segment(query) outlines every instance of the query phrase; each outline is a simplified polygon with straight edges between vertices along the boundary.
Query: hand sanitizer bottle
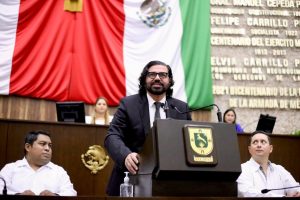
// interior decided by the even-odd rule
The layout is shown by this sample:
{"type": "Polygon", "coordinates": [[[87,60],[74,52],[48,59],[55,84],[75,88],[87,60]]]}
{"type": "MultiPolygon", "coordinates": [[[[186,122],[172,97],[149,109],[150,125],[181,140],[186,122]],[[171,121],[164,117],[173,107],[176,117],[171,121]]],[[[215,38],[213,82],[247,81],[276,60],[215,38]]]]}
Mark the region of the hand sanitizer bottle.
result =
{"type": "Polygon", "coordinates": [[[130,172],[125,172],[125,174],[124,183],[120,185],[120,197],[133,197],[133,185],[129,183],[129,179],[128,174],[130,172]]]}

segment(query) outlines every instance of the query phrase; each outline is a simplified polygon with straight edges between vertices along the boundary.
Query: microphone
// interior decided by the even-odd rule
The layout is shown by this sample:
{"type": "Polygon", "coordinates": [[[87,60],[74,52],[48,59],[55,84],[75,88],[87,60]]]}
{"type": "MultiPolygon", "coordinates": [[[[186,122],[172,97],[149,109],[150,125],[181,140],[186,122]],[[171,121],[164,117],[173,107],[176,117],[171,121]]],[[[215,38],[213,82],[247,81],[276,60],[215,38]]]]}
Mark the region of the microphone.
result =
{"type": "Polygon", "coordinates": [[[161,108],[163,108],[163,109],[166,114],[166,119],[170,118],[169,117],[169,108],[168,103],[166,100],[165,103],[161,103],[161,108]]]}
{"type": "Polygon", "coordinates": [[[3,181],[4,185],[2,192],[3,195],[7,195],[7,189],[6,182],[4,178],[0,176],[0,179],[3,181]]]}
{"type": "Polygon", "coordinates": [[[182,112],[184,111],[181,111],[175,106],[171,104],[170,107],[174,109],[179,113],[184,114],[195,111],[200,110],[214,106],[217,108],[217,112],[218,122],[222,122],[222,114],[219,108],[216,104],[213,104],[206,106],[194,109],[186,111],[182,112]]]}
{"type": "Polygon", "coordinates": [[[261,193],[264,194],[270,192],[268,191],[278,190],[282,190],[295,188],[300,187],[300,185],[295,186],[287,187],[272,189],[265,189],[261,190],[261,193]]]}

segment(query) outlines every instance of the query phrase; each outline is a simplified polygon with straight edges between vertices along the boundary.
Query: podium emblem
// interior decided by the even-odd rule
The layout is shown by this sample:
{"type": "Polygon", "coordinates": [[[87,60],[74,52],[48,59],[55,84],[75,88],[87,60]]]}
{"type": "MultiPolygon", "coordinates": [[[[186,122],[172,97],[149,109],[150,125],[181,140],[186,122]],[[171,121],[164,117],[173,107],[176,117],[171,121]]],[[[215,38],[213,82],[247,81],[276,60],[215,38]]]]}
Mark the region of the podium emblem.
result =
{"type": "Polygon", "coordinates": [[[201,129],[196,128],[191,130],[190,129],[189,135],[190,133],[190,143],[193,150],[200,155],[205,155],[205,156],[211,153],[213,149],[213,145],[212,134],[210,129],[206,129],[200,128],[201,129]]]}
{"type": "Polygon", "coordinates": [[[217,164],[216,149],[214,143],[213,132],[213,128],[208,126],[192,125],[185,125],[184,130],[184,137],[185,145],[186,159],[188,164],[195,165],[213,165],[217,164]]]}

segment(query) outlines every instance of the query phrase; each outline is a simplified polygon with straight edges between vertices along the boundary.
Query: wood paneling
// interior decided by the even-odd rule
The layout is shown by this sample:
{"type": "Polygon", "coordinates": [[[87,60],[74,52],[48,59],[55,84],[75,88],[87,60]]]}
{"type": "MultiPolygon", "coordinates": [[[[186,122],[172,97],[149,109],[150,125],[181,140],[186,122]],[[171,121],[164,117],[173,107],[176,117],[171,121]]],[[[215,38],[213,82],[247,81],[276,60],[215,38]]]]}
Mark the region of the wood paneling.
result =
{"type": "MultiPolygon", "coordinates": [[[[28,98],[16,96],[0,96],[0,118],[7,119],[19,119],[26,120],[49,121],[53,121],[53,122],[57,121],[56,112],[55,102],[51,101],[38,99],[28,98]]],[[[197,111],[192,113],[193,121],[210,121],[211,117],[211,111],[197,111]]],[[[85,104],[86,115],[90,115],[93,113],[94,105],[85,104]]],[[[117,108],[115,107],[110,107],[110,114],[114,114],[117,108]]]]}
{"type": "Polygon", "coordinates": [[[7,130],[7,126],[6,122],[2,123],[0,120],[0,139],[1,137],[0,142],[0,167],[2,167],[6,164],[7,156],[7,146],[8,142],[7,139],[7,135],[8,131],[7,130]]]}

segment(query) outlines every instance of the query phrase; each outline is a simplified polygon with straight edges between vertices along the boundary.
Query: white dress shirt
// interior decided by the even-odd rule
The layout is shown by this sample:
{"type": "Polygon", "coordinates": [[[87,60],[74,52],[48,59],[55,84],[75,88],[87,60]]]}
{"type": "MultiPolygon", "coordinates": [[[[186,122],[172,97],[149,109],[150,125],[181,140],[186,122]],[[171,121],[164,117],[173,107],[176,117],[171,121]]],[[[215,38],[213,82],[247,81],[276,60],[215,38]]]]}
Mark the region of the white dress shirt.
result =
{"type": "Polygon", "coordinates": [[[246,162],[241,165],[242,169],[242,173],[237,180],[238,186],[238,196],[241,197],[281,197],[293,194],[300,190],[298,188],[282,190],[274,190],[264,194],[261,193],[261,190],[266,189],[274,189],[278,188],[289,187],[299,185],[288,171],[280,165],[277,165],[273,163],[269,162],[268,170],[266,175],[264,174],[260,165],[252,158],[246,162]]]}
{"type": "MultiPolygon", "coordinates": [[[[88,124],[92,124],[93,116],[85,116],[85,123],[88,124]]],[[[105,125],[105,121],[100,119],[96,119],[95,122],[95,124],[100,125],[105,125]]],[[[113,117],[114,116],[109,116],[109,123],[112,121],[113,117]]]]}
{"type": "MultiPolygon", "coordinates": [[[[155,102],[149,94],[147,93],[148,104],[149,108],[150,122],[151,128],[153,125],[155,114],[156,107],[154,103],[155,103],[155,102]]],[[[160,115],[161,119],[166,119],[166,114],[163,108],[161,106],[160,111],[160,115]]],[[[166,97],[164,97],[164,98],[159,101],[164,104],[166,100],[166,97]]]]}
{"type": "MultiPolygon", "coordinates": [[[[6,165],[1,169],[0,176],[6,180],[7,188],[7,194],[12,194],[21,193],[26,190],[30,190],[38,196],[42,191],[47,190],[52,192],[61,196],[76,196],[77,192],[75,191],[68,175],[66,171],[61,167],[51,162],[41,167],[36,171],[32,169],[25,158],[6,165]]],[[[0,187],[3,188],[3,184],[0,182],[0,187]]],[[[2,188],[0,192],[2,194],[2,188]]]]}

